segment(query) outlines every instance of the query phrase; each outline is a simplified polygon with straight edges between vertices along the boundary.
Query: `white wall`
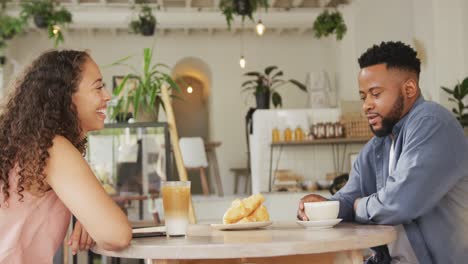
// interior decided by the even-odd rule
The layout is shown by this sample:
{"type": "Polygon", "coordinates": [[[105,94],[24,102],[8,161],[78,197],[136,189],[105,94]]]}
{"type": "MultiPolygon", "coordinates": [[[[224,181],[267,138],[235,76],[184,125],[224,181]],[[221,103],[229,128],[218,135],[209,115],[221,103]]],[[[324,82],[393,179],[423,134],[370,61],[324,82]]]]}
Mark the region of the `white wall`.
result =
{"type": "MultiPolygon", "coordinates": [[[[468,53],[464,49],[468,43],[468,19],[463,12],[468,9],[468,2],[463,0],[354,0],[351,4],[341,8],[348,27],[348,33],[340,43],[331,38],[317,40],[310,34],[299,36],[269,32],[261,38],[250,33],[246,36],[245,53],[247,60],[246,71],[259,70],[271,64],[280,66],[288,77],[304,80],[306,72],[326,69],[337,84],[340,99],[357,99],[357,83],[356,78],[358,71],[357,59],[361,53],[372,45],[388,40],[400,40],[417,47],[424,55],[421,78],[423,93],[427,98],[449,106],[446,95],[440,92],[440,85],[451,86],[468,74],[468,53]]],[[[231,167],[246,166],[246,149],[244,135],[244,116],[249,106],[253,106],[253,98],[240,93],[240,85],[244,71],[239,68],[240,44],[239,35],[225,34],[221,36],[172,34],[156,38],[156,60],[172,66],[185,57],[201,58],[209,67],[212,74],[211,93],[209,98],[210,120],[209,139],[222,141],[222,145],[218,150],[218,157],[226,193],[231,192],[233,180],[228,171],[231,167]]],[[[65,48],[90,49],[93,56],[99,65],[104,65],[130,54],[141,54],[142,48],[151,46],[153,39],[123,34],[115,35],[105,31],[98,31],[93,34],[79,33],[66,34],[65,48]]],[[[41,51],[53,46],[44,34],[33,33],[16,38],[10,44],[7,54],[23,65],[41,51]]],[[[303,108],[306,104],[306,95],[291,87],[285,87],[281,92],[284,98],[284,108],[303,108]]],[[[123,69],[115,68],[102,68],[105,80],[110,85],[112,75],[120,75],[125,73],[123,69]]],[[[12,68],[11,64],[4,68],[8,78],[12,68]]],[[[132,63],[138,64],[135,58],[132,63]]]]}
{"type": "MultiPolygon", "coordinates": [[[[253,97],[246,94],[241,94],[240,84],[246,79],[241,75],[246,71],[261,70],[270,65],[276,65],[285,71],[285,78],[294,78],[304,82],[306,72],[324,69],[333,73],[335,58],[334,52],[329,40],[317,40],[311,35],[279,35],[272,33],[260,38],[252,34],[245,35],[245,54],[247,61],[247,66],[245,70],[240,69],[238,62],[240,54],[240,40],[239,35],[227,34],[221,35],[190,35],[176,34],[157,37],[155,60],[172,66],[185,57],[194,57],[199,58],[209,65],[212,75],[212,82],[211,93],[209,97],[210,127],[209,131],[210,139],[222,142],[222,146],[218,148],[218,158],[226,194],[232,192],[233,180],[228,168],[246,166],[247,158],[244,131],[244,118],[248,107],[254,105],[253,97]]],[[[123,34],[115,36],[108,32],[97,32],[92,35],[76,32],[65,36],[66,42],[63,48],[90,49],[92,56],[99,65],[106,65],[130,54],[136,54],[141,57],[142,48],[151,46],[154,39],[123,34]]],[[[27,64],[30,60],[44,50],[51,48],[52,43],[46,38],[45,34],[32,33],[13,40],[10,44],[10,56],[23,65],[27,64]]],[[[283,96],[284,108],[303,108],[306,104],[306,95],[294,87],[285,87],[279,91],[283,96]]],[[[125,68],[115,68],[101,67],[105,82],[110,86],[112,76],[125,74],[125,68]]],[[[138,67],[140,57],[136,57],[130,62],[138,67]]]]}

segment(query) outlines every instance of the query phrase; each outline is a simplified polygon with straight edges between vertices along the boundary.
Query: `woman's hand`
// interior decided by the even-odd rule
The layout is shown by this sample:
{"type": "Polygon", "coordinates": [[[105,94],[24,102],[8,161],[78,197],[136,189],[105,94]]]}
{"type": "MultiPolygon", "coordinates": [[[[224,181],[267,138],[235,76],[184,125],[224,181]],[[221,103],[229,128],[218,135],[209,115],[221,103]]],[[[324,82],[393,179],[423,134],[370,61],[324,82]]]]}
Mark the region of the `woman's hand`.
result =
{"type": "Polygon", "coordinates": [[[68,242],[68,245],[71,246],[73,256],[77,253],[78,249],[81,251],[89,250],[94,244],[95,243],[94,241],[84,228],[78,220],[75,224],[75,226],[68,242]]]}

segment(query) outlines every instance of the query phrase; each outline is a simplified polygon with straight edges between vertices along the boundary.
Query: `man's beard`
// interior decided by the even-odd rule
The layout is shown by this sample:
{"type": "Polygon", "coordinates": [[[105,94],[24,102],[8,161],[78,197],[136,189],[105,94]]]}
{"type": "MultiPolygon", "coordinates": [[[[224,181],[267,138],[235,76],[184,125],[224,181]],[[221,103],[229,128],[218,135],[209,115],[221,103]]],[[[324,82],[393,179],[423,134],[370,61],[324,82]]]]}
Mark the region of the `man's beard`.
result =
{"type": "Polygon", "coordinates": [[[370,128],[374,135],[378,137],[383,137],[387,136],[391,134],[393,130],[393,127],[397,124],[401,117],[403,111],[404,105],[404,98],[401,93],[400,93],[390,112],[387,117],[384,117],[379,114],[378,114],[381,118],[382,119],[381,128],[377,130],[373,130],[375,129],[370,125],[370,128]]]}

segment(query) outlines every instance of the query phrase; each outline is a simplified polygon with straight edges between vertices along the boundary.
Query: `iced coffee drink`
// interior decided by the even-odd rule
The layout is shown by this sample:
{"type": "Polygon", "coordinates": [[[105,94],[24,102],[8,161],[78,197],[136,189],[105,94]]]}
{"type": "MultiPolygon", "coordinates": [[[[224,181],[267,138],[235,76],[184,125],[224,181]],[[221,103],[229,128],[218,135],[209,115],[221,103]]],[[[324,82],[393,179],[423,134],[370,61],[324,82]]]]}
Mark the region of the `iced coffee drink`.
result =
{"type": "Polygon", "coordinates": [[[188,222],[188,218],[190,199],[190,181],[169,181],[167,182],[163,182],[161,190],[162,194],[164,211],[165,224],[166,228],[166,232],[168,236],[182,236],[186,235],[186,233],[188,222]]]}

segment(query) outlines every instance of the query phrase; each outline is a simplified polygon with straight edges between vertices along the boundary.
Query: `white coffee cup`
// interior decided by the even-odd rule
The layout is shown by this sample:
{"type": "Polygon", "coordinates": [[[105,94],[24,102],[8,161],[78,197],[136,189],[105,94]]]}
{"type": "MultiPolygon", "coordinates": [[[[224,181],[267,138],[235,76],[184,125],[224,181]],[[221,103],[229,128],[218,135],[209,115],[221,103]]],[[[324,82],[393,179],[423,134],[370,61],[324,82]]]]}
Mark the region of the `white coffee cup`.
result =
{"type": "Polygon", "coordinates": [[[325,220],[331,219],[335,219],[338,217],[339,209],[339,201],[324,201],[322,202],[308,202],[304,203],[304,211],[310,221],[325,220]]]}

